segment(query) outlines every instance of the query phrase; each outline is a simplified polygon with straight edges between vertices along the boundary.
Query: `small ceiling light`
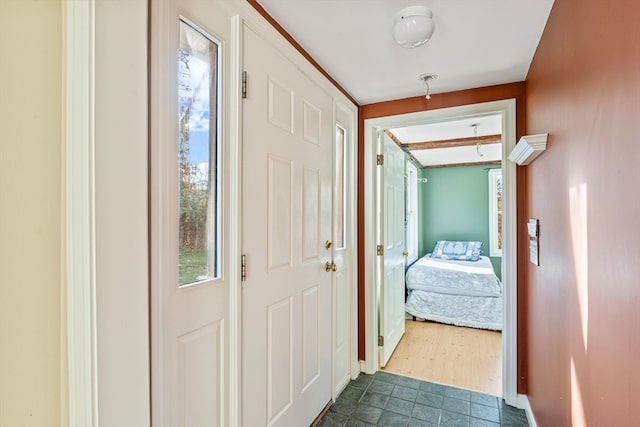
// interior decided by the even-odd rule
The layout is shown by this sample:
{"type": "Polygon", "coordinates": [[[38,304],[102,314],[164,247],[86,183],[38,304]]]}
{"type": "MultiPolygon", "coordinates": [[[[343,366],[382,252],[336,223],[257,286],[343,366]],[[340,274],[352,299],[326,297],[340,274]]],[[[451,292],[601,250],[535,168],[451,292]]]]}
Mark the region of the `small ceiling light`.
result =
{"type": "Polygon", "coordinates": [[[396,42],[401,46],[407,48],[414,48],[424,44],[431,38],[435,28],[432,11],[427,6],[412,6],[404,9],[397,13],[394,20],[393,32],[393,36],[396,42]]]}
{"type": "Polygon", "coordinates": [[[481,144],[481,143],[478,138],[478,129],[479,123],[475,123],[470,125],[474,130],[474,134],[476,141],[476,148],[477,154],[479,157],[483,157],[484,154],[480,152],[481,144]]]}
{"type": "Polygon", "coordinates": [[[426,73],[419,76],[419,80],[422,81],[423,85],[423,89],[425,92],[425,97],[427,100],[431,99],[430,93],[429,80],[438,78],[437,74],[427,73],[426,73]]]}

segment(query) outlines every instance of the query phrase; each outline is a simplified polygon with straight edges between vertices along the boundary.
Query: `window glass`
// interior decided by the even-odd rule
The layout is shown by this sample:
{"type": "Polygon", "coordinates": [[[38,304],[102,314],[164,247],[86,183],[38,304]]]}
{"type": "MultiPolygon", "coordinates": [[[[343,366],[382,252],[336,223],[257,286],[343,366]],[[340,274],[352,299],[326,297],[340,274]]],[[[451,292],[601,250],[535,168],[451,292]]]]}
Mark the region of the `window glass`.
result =
{"type": "Polygon", "coordinates": [[[179,206],[179,285],[185,285],[218,277],[219,255],[219,215],[218,134],[218,46],[213,40],[189,23],[180,19],[180,46],[178,54],[178,120],[179,206]]]}
{"type": "Polygon", "coordinates": [[[334,243],[336,249],[341,249],[345,247],[345,226],[346,188],[345,190],[346,181],[345,177],[346,171],[345,151],[346,149],[346,130],[340,126],[336,126],[336,132],[334,156],[334,186],[335,196],[334,200],[335,206],[334,235],[334,243]]]}

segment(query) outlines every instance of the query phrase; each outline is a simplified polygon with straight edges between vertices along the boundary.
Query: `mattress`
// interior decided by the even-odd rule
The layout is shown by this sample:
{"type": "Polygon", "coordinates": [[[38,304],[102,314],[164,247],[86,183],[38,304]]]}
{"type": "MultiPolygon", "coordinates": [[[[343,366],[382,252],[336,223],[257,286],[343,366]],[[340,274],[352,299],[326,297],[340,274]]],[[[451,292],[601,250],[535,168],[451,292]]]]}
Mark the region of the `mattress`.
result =
{"type": "Polygon", "coordinates": [[[420,259],[409,268],[406,274],[406,285],[408,290],[418,290],[443,294],[456,295],[500,297],[502,293],[501,284],[495,274],[489,258],[483,256],[477,261],[465,261],[434,259],[427,256],[420,259]]]}

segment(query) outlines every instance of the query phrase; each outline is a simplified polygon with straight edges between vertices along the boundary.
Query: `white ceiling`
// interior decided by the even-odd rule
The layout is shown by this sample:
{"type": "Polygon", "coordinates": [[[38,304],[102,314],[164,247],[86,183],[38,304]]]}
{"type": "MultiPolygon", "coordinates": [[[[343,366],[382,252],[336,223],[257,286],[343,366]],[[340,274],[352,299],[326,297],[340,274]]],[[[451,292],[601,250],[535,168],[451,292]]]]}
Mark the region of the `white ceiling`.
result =
{"type": "Polygon", "coordinates": [[[360,105],[421,95],[423,91],[418,75],[425,73],[436,73],[438,78],[430,82],[432,94],[525,80],[526,75],[554,0],[257,0],[264,8],[360,105]],[[426,5],[432,10],[436,29],[430,41],[424,45],[413,49],[402,48],[396,44],[391,35],[394,15],[405,7],[419,4],[426,5]]]}
{"type": "MultiPolygon", "coordinates": [[[[553,0],[257,0],[263,7],[360,105],[424,95],[422,83],[418,77],[425,73],[438,74],[437,79],[429,81],[432,97],[440,93],[525,80],[531,62],[553,4],[553,0]],[[392,38],[393,17],[406,6],[425,5],[432,9],[436,32],[426,44],[413,49],[401,48],[392,38]]],[[[470,123],[480,123],[477,136],[501,134],[500,117],[475,117],[463,120],[391,130],[402,142],[444,140],[474,136],[470,123]]],[[[501,143],[482,146],[483,157],[478,156],[475,146],[413,151],[413,155],[425,166],[501,160],[501,143]]]]}

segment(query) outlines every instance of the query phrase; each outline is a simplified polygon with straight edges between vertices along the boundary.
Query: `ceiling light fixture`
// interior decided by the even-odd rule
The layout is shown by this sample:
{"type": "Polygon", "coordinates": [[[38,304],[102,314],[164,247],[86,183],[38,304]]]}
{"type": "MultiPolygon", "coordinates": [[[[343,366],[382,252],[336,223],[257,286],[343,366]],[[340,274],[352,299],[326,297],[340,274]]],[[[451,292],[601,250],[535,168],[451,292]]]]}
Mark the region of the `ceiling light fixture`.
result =
{"type": "Polygon", "coordinates": [[[407,48],[414,48],[424,44],[431,38],[435,28],[432,11],[427,6],[412,6],[404,9],[397,13],[394,19],[393,36],[396,42],[401,46],[407,48]]]}
{"type": "Polygon", "coordinates": [[[431,99],[430,92],[429,80],[438,78],[437,74],[428,73],[424,73],[419,76],[419,80],[422,81],[423,85],[423,89],[425,92],[425,97],[427,100],[431,99]]]}
{"type": "Polygon", "coordinates": [[[477,154],[479,157],[483,157],[484,154],[480,152],[481,144],[478,138],[478,129],[479,123],[475,123],[470,125],[474,130],[474,134],[476,141],[476,148],[477,154]]]}

